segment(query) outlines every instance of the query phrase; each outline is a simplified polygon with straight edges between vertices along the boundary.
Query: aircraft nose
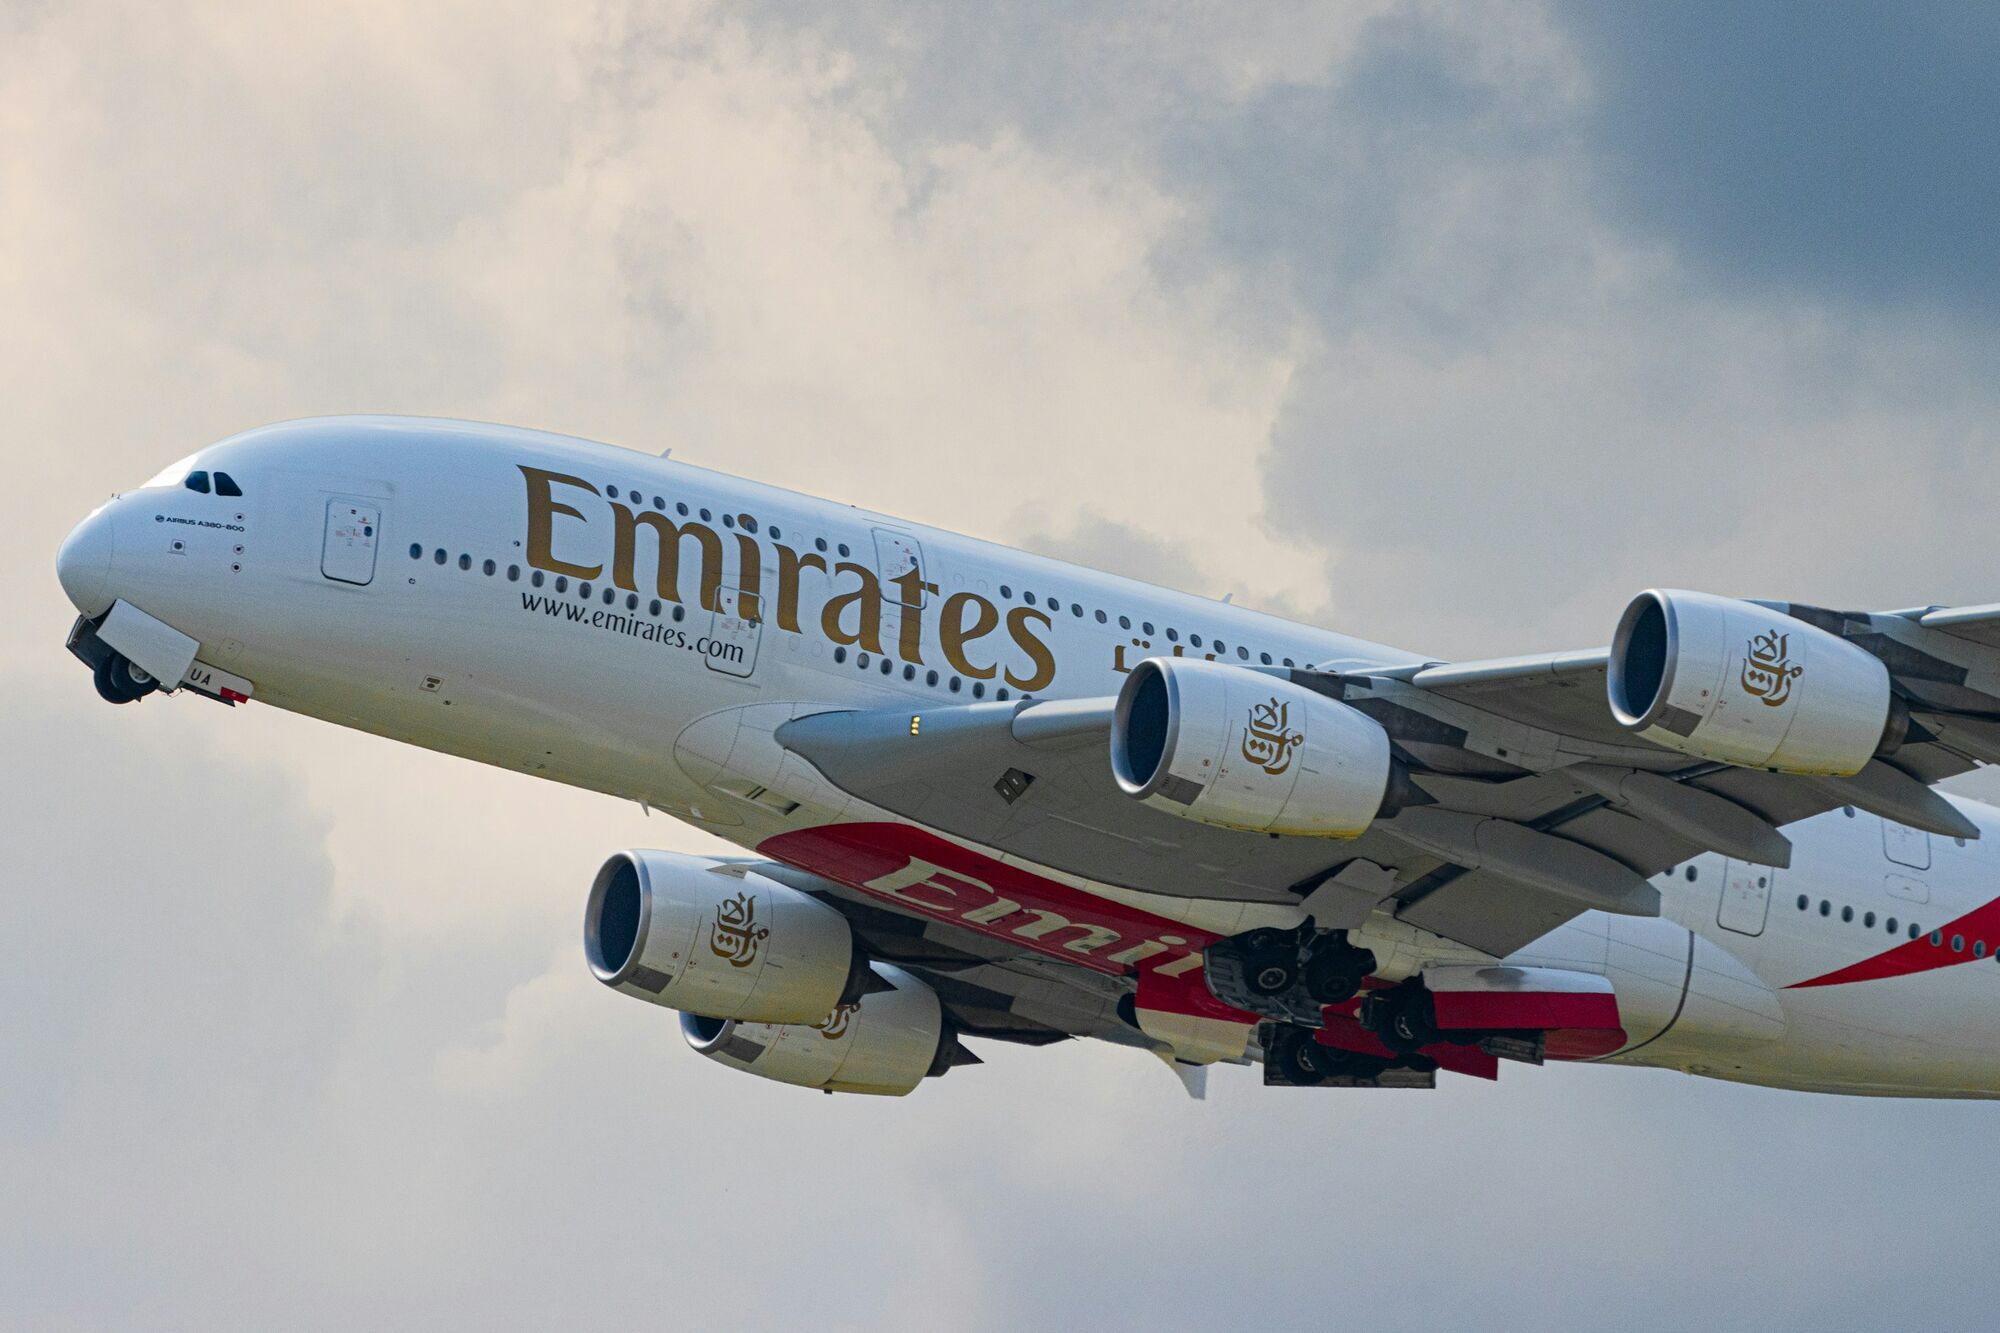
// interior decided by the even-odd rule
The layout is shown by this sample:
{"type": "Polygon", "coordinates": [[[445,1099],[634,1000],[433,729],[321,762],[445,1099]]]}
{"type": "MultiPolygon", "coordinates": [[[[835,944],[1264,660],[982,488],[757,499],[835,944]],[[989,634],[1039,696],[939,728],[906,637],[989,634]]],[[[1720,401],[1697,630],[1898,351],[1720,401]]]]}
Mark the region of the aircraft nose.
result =
{"type": "Polygon", "coordinates": [[[93,513],[74,528],[62,543],[57,556],[57,574],[65,593],[80,612],[87,617],[94,617],[108,610],[114,600],[108,592],[113,552],[113,524],[107,505],[93,513]]]}

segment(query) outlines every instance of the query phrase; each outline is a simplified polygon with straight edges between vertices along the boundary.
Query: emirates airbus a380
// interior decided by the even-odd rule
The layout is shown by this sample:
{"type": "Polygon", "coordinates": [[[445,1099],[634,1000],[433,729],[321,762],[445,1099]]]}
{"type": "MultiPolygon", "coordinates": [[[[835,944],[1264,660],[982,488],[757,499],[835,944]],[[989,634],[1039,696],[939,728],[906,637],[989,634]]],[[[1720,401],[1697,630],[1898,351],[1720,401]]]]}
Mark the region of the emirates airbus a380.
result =
{"type": "Polygon", "coordinates": [[[609,989],[677,1011],[688,1044],[734,1069],[813,1089],[900,1094],[975,1058],[976,1042],[1096,1038],[1156,1053],[1198,1094],[1211,1063],[1260,1063],[1267,1085],[1428,1088],[1442,1072],[1493,1079],[1501,1061],[1633,1063],[1798,1090],[1918,1096],[2000,1096],[2000,838],[2000,811],[1932,791],[1935,782],[2000,757],[2000,606],[1859,612],[1655,589],[1629,603],[1607,649],[1451,664],[673,461],[550,434],[450,421],[358,416],[273,425],[207,447],[86,517],[58,554],[59,580],[80,613],[68,643],[112,703],[172,693],[280,708],[642,803],[740,845],[741,858],[617,851],[581,893],[588,965],[609,989]]]}

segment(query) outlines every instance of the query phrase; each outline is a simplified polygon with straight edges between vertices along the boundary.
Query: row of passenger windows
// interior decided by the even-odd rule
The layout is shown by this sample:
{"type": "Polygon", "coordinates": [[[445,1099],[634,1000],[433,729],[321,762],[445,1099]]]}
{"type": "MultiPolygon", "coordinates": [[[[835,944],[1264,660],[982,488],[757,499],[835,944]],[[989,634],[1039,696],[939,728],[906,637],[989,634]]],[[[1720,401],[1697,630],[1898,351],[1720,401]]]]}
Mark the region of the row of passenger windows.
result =
{"type": "MultiPolygon", "coordinates": [[[[588,601],[595,591],[601,591],[602,604],[614,607],[618,601],[617,589],[609,587],[595,590],[591,583],[579,581],[575,586],[580,598],[588,601]]],[[[528,581],[532,587],[541,588],[549,583],[548,577],[542,570],[527,571],[528,581]]],[[[479,568],[484,575],[491,577],[502,572],[496,562],[489,558],[480,563],[479,568]]],[[[572,580],[558,574],[553,581],[553,590],[558,593],[568,593],[572,580]]],[[[510,564],[505,569],[505,578],[511,582],[519,582],[524,572],[519,565],[510,564]]],[[[433,563],[441,566],[451,563],[451,557],[444,548],[436,548],[432,554],[433,563]]],[[[462,552],[455,561],[459,569],[468,572],[474,568],[473,556],[462,552]]],[[[655,617],[661,616],[665,610],[662,600],[655,598],[647,603],[648,613],[655,617]]],[[[641,604],[637,594],[627,593],[624,599],[625,609],[636,612],[641,604]]],[[[409,549],[412,560],[422,560],[426,548],[414,542],[409,549]]],[[[672,606],[672,619],[679,622],[685,618],[685,607],[677,603],[672,606]]]]}
{"type": "MultiPolygon", "coordinates": [[[[1880,918],[1885,931],[1891,936],[1906,932],[1908,940],[1915,941],[1924,935],[1921,925],[1912,922],[1905,925],[1895,916],[1880,918]]],[[[1874,910],[1859,912],[1860,924],[1869,929],[1876,928],[1879,916],[1874,910]]],[[[1857,918],[1856,909],[1850,905],[1839,907],[1839,918],[1844,923],[1854,923],[1857,918]]],[[[1954,952],[1964,953],[1967,942],[1965,935],[1953,934],[1948,942],[1954,952]]],[[[1835,909],[1829,899],[1820,899],[1818,903],[1818,915],[1831,919],[1835,909]]],[[[1796,909],[1803,913],[1812,910],[1813,902],[1809,895],[1799,894],[1796,899],[1796,909]]],[[[1973,940],[1971,945],[1973,957],[1984,958],[1988,951],[1987,941],[1973,940]]],[[[1942,931],[1932,931],[1929,937],[1932,946],[1943,947],[1947,942],[1942,931]]],[[[1691,882],[1698,880],[1697,866],[1690,864],[1684,868],[1685,878],[1691,882]]]]}
{"type": "MultiPolygon", "coordinates": [[[[666,497],[608,483],[603,489],[608,498],[636,506],[649,506],[662,513],[668,508],[666,497]]],[[[1081,619],[1087,614],[1084,605],[1046,596],[1039,598],[1031,591],[1023,590],[1020,595],[1025,604],[1081,619]]],[[[749,514],[723,514],[720,521],[726,528],[739,528],[753,535],[759,531],[758,519],[749,514]]],[[[1199,650],[1205,647],[1219,657],[1227,656],[1232,650],[1222,639],[1206,642],[1200,632],[1186,635],[1188,645],[1199,650]]],[[[842,558],[853,558],[850,546],[844,542],[831,543],[824,537],[815,537],[813,546],[820,553],[835,553],[842,558]]],[[[676,502],[672,508],[681,517],[697,516],[704,522],[715,522],[711,509],[702,506],[692,510],[686,502],[676,502]]],[[[1294,668],[1298,664],[1290,657],[1275,659],[1269,651],[1254,654],[1260,665],[1294,668]]],[[[1170,644],[1183,642],[1179,628],[1168,625],[1163,634],[1170,644]]],[[[1238,661],[1251,661],[1252,650],[1239,643],[1232,649],[1238,661]]],[[[1091,613],[1096,623],[1108,625],[1112,617],[1106,610],[1098,609],[1091,613]]],[[[1115,617],[1121,630],[1132,631],[1135,624],[1129,615],[1115,617]]],[[[1150,637],[1157,632],[1153,621],[1140,621],[1139,632],[1150,637]]],[[[1016,593],[1011,584],[1000,584],[1001,599],[1012,601],[1016,593]]],[[[767,533],[774,540],[782,539],[782,530],[773,523],[767,533]]]]}
{"type": "MultiPolygon", "coordinates": [[[[1986,941],[1977,938],[1972,944],[1972,958],[1979,959],[1986,957],[1986,941]]],[[[1966,936],[1954,935],[1950,941],[1953,953],[1964,953],[1966,949],[1966,936]]],[[[1932,931],[1929,942],[1937,949],[1945,949],[1944,931],[1932,931]]],[[[1834,905],[1825,899],[1820,899],[1820,916],[1827,917],[1834,915],[1834,905]]],[[[1862,925],[1872,931],[1877,918],[1873,913],[1861,913],[1862,925]]],[[[1798,898],[1798,911],[1810,911],[1813,901],[1803,893],[1798,898]]],[[[1911,939],[1921,939],[1925,929],[1912,921],[1908,930],[1911,939]]],[[[1854,921],[1854,908],[1842,907],[1840,914],[1841,921],[1854,921]]],[[[1899,929],[1893,916],[1882,923],[1892,936],[1899,929]]]]}
{"type": "MultiPolygon", "coordinates": [[[[854,655],[857,667],[865,671],[873,666],[885,677],[896,673],[896,664],[889,657],[861,651],[854,655]]],[[[590,600],[595,591],[607,607],[618,604],[618,591],[613,587],[594,588],[590,582],[579,581],[574,585],[581,600],[590,600]]],[[[943,680],[951,693],[963,692],[967,685],[958,675],[943,677],[934,669],[924,672],[926,686],[937,687],[943,680]]],[[[447,549],[438,547],[430,554],[434,564],[444,566],[453,561],[447,549]]],[[[544,571],[532,570],[527,572],[530,585],[539,588],[549,583],[544,571]]],[[[500,567],[490,557],[478,565],[483,574],[490,577],[500,574],[500,567]]],[[[472,555],[463,552],[455,559],[458,569],[469,572],[475,567],[472,555]]],[[[570,590],[571,580],[558,574],[553,581],[553,591],[564,595],[570,590]]],[[[666,609],[659,598],[646,602],[647,614],[659,618],[666,609]]],[[[974,699],[985,699],[988,689],[983,681],[971,681],[970,692],[974,699]]],[[[903,681],[915,682],[919,671],[915,665],[906,663],[900,668],[903,681]]],[[[506,580],[518,583],[524,574],[520,566],[509,564],[505,569],[506,580]]],[[[627,611],[637,612],[641,601],[635,593],[626,593],[623,600],[627,611]]],[[[850,655],[847,646],[835,646],[833,657],[838,664],[847,662],[850,655]]],[[[671,619],[676,622],[685,620],[686,606],[676,603],[671,606],[671,619]]],[[[425,547],[414,542],[408,550],[413,561],[425,558],[425,547]]],[[[993,698],[1004,701],[1013,697],[1006,687],[995,689],[993,698]]]]}
{"type": "MultiPolygon", "coordinates": [[[[873,665],[883,677],[896,674],[896,663],[886,655],[872,655],[866,651],[858,651],[853,655],[858,668],[865,671],[873,665]]],[[[965,682],[957,675],[942,678],[937,670],[929,669],[924,672],[924,684],[935,688],[944,678],[950,692],[959,693],[965,689],[965,682]]],[[[915,664],[903,663],[901,669],[902,680],[913,683],[917,678],[919,669],[915,664]]],[[[977,700],[986,696],[985,682],[974,680],[970,686],[971,696],[977,700]]],[[[845,663],[850,656],[847,646],[836,646],[833,653],[836,663],[845,663]]],[[[994,699],[1004,701],[1013,697],[1007,688],[1001,687],[994,690],[994,699]]],[[[1021,699],[1033,699],[1031,695],[1022,694],[1021,699]]]]}
{"type": "MultiPolygon", "coordinates": [[[[1061,599],[1050,597],[1039,598],[1031,591],[1023,590],[1020,598],[1029,606],[1042,606],[1060,615],[1066,610],[1074,618],[1083,618],[1086,610],[1081,603],[1064,603],[1061,599]]],[[[1205,646],[1219,657],[1229,654],[1229,646],[1219,638],[1206,642],[1200,633],[1191,633],[1186,637],[1189,646],[1199,649],[1205,646]]],[[[1252,653],[1246,645],[1237,644],[1233,652],[1239,660],[1250,661],[1252,653]]],[[[1180,643],[1182,637],[1178,628],[1170,626],[1163,632],[1170,643],[1180,643]]],[[[1090,613],[1098,624],[1108,624],[1111,616],[1102,608],[1090,613]]],[[[1120,614],[1116,619],[1120,629],[1130,631],[1135,627],[1129,616],[1120,614]]],[[[1267,666],[1279,664],[1268,651],[1256,654],[1258,662],[1267,666]]],[[[1157,632],[1154,622],[1142,621],[1139,625],[1140,633],[1150,636],[1157,632]]],[[[1012,600],[1015,594],[1010,584],[1000,584],[999,591],[1004,600],[1012,600]]],[[[1279,659],[1287,669],[1297,666],[1291,657],[1279,659]]]]}
{"type": "MultiPolygon", "coordinates": [[[[1886,932],[1892,935],[1898,934],[1903,928],[1895,916],[1888,916],[1882,921],[1886,932]]],[[[1860,914],[1861,925],[1872,930],[1877,924],[1877,913],[1871,910],[1860,914]]],[[[1842,922],[1851,923],[1855,921],[1857,915],[1853,906],[1842,906],[1839,913],[1842,922]]],[[[1804,912],[1811,910],[1812,900],[1808,895],[1800,894],[1795,901],[1799,911],[1804,912]]],[[[1833,906],[1829,900],[1821,899],[1818,905],[1819,914],[1823,917],[1830,917],[1833,913],[1833,906]]],[[[1923,933],[1919,925],[1913,922],[1907,925],[1908,939],[1917,940],[1923,933]]]]}

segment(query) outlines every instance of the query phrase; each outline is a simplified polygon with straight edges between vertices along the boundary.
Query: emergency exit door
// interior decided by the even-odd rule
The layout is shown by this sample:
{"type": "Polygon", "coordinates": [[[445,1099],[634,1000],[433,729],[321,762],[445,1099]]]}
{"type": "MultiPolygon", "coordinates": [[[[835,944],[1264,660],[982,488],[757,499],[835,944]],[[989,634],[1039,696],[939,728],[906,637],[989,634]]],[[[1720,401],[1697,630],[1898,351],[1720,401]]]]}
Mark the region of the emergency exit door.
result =
{"type": "Polygon", "coordinates": [[[719,602],[711,621],[709,634],[695,646],[703,653],[708,669],[727,675],[748,678],[754,671],[761,637],[762,609],[738,587],[724,587],[720,592],[719,602]]]}
{"type": "Polygon", "coordinates": [[[920,608],[928,603],[925,589],[919,584],[898,583],[913,571],[923,571],[923,556],[920,544],[913,535],[877,527],[874,532],[880,574],[886,596],[894,604],[920,608]]]}
{"type": "Polygon", "coordinates": [[[1725,862],[1722,889],[1717,921],[1721,927],[1749,936],[1761,935],[1765,929],[1775,872],[1772,868],[1730,859],[1725,862]]]}
{"type": "Polygon", "coordinates": [[[373,579],[380,531],[381,505],[371,501],[334,497],[327,502],[322,554],[322,573],[327,579],[367,586],[373,579]]]}

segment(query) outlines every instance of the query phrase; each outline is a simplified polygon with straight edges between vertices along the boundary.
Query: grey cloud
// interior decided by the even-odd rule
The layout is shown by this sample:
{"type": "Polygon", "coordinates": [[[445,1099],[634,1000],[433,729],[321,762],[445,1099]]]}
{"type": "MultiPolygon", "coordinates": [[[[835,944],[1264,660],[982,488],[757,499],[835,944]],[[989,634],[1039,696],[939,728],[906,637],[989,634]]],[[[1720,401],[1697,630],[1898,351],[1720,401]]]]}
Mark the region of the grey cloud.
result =
{"type": "Polygon", "coordinates": [[[2000,314],[2000,269],[1993,257],[1992,219],[2000,207],[2000,168],[1988,146],[2000,105],[1993,69],[2000,56],[2000,23],[1991,7],[1970,3],[1909,6],[1861,0],[1799,10],[1783,6],[1713,3],[1667,6],[1562,5],[1562,19],[1590,67],[1595,97],[1585,129],[1619,213],[1631,226],[1669,241],[1694,266],[1722,280],[1869,304],[1931,304],[1989,321],[2000,314]]]}
{"type": "MultiPolygon", "coordinates": [[[[1186,546],[1087,511],[1075,517],[1065,529],[1052,530],[1046,515],[1032,508],[1020,516],[1014,529],[1020,532],[1019,543],[1026,550],[1173,589],[1202,593],[1211,587],[1210,578],[1191,557],[1186,546]]],[[[1214,590],[1210,595],[1221,596],[1225,590],[1214,590]]]]}
{"type": "MultiPolygon", "coordinates": [[[[1622,594],[1655,581],[1874,606],[1993,598],[1984,500],[1996,485],[1988,347],[1961,322],[1901,308],[1848,313],[1805,286],[1719,283],[1671,216],[1657,230],[1603,199],[1604,127],[1621,78],[1576,15],[1432,7],[1305,27],[1299,10],[1258,28],[1235,9],[998,11],[986,21],[898,7],[718,20],[594,10],[562,23],[470,6],[412,30],[160,10],[106,26],[53,6],[0,55],[32,116],[0,125],[29,206],[0,213],[0,272],[25,299],[0,313],[8,462],[29,502],[2,535],[17,586],[6,653],[0,957],[0,1323],[40,1326],[548,1325],[563,1320],[730,1326],[1552,1325],[1853,1327],[1958,1323],[1996,1294],[1982,1227],[1993,1191],[1988,1107],[1803,1098],[1649,1072],[1547,1067],[1412,1096],[1269,1091],[1232,1069],[1197,1106],[1149,1059],[1098,1047],[1003,1049],[898,1103],[820,1097],[732,1075],[683,1051],[670,1015],[601,991],[582,970],[571,898],[614,839],[676,845],[672,829],[587,820],[581,796],[187,700],[106,709],[57,646],[67,618],[48,568],[56,538],[92,500],[198,443],[264,419],[352,407],[484,412],[641,443],[677,443],[704,327],[685,272],[725,238],[674,206],[766,135],[791,135],[832,175],[876,182],[898,205],[772,231],[701,296],[782,313],[807,275],[783,264],[813,231],[846,228],[829,258],[964,302],[1065,266],[1007,229],[950,259],[880,260],[925,203],[929,148],[1024,138],[1038,147],[930,229],[971,228],[1038,175],[1177,219],[1148,261],[1191,289],[1220,276],[1249,342],[1295,350],[1263,463],[1216,453],[1202,482],[1261,493],[1272,526],[1325,555],[1328,623],[1452,656],[1601,642],[1622,594]],[[394,922],[364,903],[435,903],[394,922]]],[[[939,336],[907,294],[838,330],[865,353],[825,374],[815,320],[755,322],[708,420],[730,445],[706,461],[872,504],[886,487],[947,512],[972,490],[1063,501],[1062,453],[1017,455],[1008,434],[1052,439],[1051,411],[1095,414],[1086,438],[1144,441],[1168,423],[1077,392],[1140,353],[1068,368],[1006,349],[1055,344],[1081,320],[1131,339],[1176,311],[1122,286],[1107,300],[1003,307],[1007,340],[958,344],[991,395],[939,376],[933,395],[842,418],[834,388],[939,336]],[[804,442],[766,455],[724,422],[792,393],[806,402],[768,434],[804,442]],[[989,472],[957,440],[980,417],[989,472]]],[[[1022,513],[1005,534],[1056,555],[1214,594],[1232,553],[1197,521],[1160,536],[1132,506],[1022,513]]],[[[1198,381],[1219,345],[1170,343],[1198,381]]]]}

